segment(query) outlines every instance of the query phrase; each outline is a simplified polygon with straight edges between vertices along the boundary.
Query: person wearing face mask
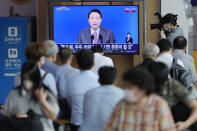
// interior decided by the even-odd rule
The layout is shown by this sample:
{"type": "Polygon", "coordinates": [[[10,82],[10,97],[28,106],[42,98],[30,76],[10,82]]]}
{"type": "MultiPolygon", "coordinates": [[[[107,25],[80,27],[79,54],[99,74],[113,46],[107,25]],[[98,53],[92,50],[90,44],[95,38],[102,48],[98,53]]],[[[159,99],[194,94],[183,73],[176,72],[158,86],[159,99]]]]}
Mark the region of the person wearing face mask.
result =
{"type": "Polygon", "coordinates": [[[80,31],[78,37],[77,43],[98,44],[107,43],[114,43],[116,42],[115,38],[111,29],[105,28],[104,27],[100,27],[102,20],[102,16],[101,12],[97,9],[93,9],[89,12],[88,17],[88,23],[89,21],[90,28],[87,28],[80,31]]]}
{"type": "Polygon", "coordinates": [[[36,114],[40,115],[42,117],[40,119],[44,130],[42,131],[54,131],[52,120],[56,120],[57,115],[59,111],[59,109],[57,101],[55,97],[49,88],[43,84],[41,75],[40,74],[40,70],[36,62],[32,61],[28,61],[23,65],[21,75],[21,84],[17,87],[11,90],[7,98],[4,106],[3,113],[8,116],[12,115],[16,115],[16,117],[21,118],[28,117],[27,113],[29,110],[33,110],[36,114]]]}
{"type": "MultiPolygon", "coordinates": [[[[40,68],[45,62],[45,55],[46,51],[44,45],[37,43],[29,43],[26,48],[25,53],[25,57],[26,55],[27,60],[31,60],[36,61],[38,66],[40,70],[41,76],[43,77],[46,72],[45,70],[44,72],[44,70],[40,68]]],[[[57,96],[57,91],[56,84],[54,76],[50,73],[46,73],[48,74],[46,75],[44,80],[43,81],[45,85],[49,88],[50,88],[50,89],[55,96],[57,96]]],[[[14,86],[16,87],[20,85],[21,83],[21,73],[17,73],[17,74],[14,79],[14,86]]]]}
{"type": "Polygon", "coordinates": [[[139,67],[135,67],[124,74],[123,78],[125,82],[125,86],[126,90],[125,94],[125,98],[118,103],[113,113],[106,126],[106,131],[140,131],[176,131],[174,122],[171,113],[167,104],[165,100],[158,96],[154,94],[153,93],[155,85],[154,86],[154,81],[152,76],[148,71],[143,68],[139,67]]]}
{"type": "Polygon", "coordinates": [[[184,36],[184,34],[182,28],[178,25],[177,24],[177,16],[179,15],[175,15],[173,14],[169,13],[167,14],[162,18],[161,22],[163,25],[164,31],[159,31],[160,36],[162,39],[166,39],[165,38],[169,40],[172,44],[174,40],[174,39],[179,36],[184,36]]]}

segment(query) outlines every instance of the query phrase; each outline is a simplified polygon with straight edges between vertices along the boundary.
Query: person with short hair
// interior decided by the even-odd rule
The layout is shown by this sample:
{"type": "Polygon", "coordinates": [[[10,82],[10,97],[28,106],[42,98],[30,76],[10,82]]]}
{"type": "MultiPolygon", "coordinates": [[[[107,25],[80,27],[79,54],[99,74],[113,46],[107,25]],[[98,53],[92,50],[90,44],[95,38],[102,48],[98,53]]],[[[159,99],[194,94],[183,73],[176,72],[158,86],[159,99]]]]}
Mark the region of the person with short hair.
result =
{"type": "Polygon", "coordinates": [[[175,39],[173,43],[173,49],[172,56],[177,59],[180,59],[183,63],[185,67],[190,73],[191,74],[193,79],[193,83],[196,84],[197,77],[194,63],[193,57],[189,56],[191,55],[186,54],[187,43],[187,39],[183,36],[180,36],[176,38],[175,39]]]}
{"type": "MultiPolygon", "coordinates": [[[[60,67],[60,73],[61,71],[64,75],[64,79],[67,84],[67,81],[78,74],[79,74],[80,70],[77,69],[71,66],[71,65],[73,58],[72,50],[68,48],[64,47],[66,48],[61,48],[59,52],[60,62],[61,60],[62,65],[60,67]]],[[[67,98],[68,94],[67,87],[66,85],[64,93],[64,97],[67,98]]]]}
{"type": "Polygon", "coordinates": [[[132,69],[131,69],[125,73],[124,72],[123,79],[124,79],[126,92],[125,93],[125,98],[118,103],[109,120],[106,126],[106,131],[118,131],[116,130],[123,131],[176,131],[175,126],[171,113],[167,104],[165,100],[157,95],[153,94],[155,86],[153,76],[145,69],[141,67],[136,67],[132,69]]]}
{"type": "Polygon", "coordinates": [[[69,104],[71,107],[71,119],[70,121],[72,130],[77,131],[77,130],[83,122],[82,115],[83,117],[83,105],[85,93],[90,90],[99,86],[98,79],[98,75],[93,72],[91,70],[94,64],[94,56],[92,52],[85,49],[80,49],[82,50],[78,50],[76,54],[76,58],[79,69],[81,70],[80,73],[73,77],[69,80],[67,86],[68,84],[67,90],[68,88],[68,100],[69,104]]]}
{"type": "Polygon", "coordinates": [[[99,67],[106,66],[111,66],[113,67],[114,65],[112,59],[109,57],[104,56],[104,54],[103,49],[101,45],[94,45],[96,46],[92,46],[91,50],[94,54],[94,61],[95,65],[94,65],[92,70],[94,71],[92,72],[98,73],[98,70],[101,68],[99,67]]]}
{"type": "Polygon", "coordinates": [[[104,128],[105,124],[110,117],[116,105],[124,96],[124,91],[120,88],[116,86],[115,87],[116,83],[117,72],[115,68],[114,67],[104,66],[99,69],[99,81],[101,85],[97,88],[90,90],[85,94],[84,102],[83,115],[83,122],[79,130],[80,131],[104,131],[104,128]]]}
{"type": "MultiPolygon", "coordinates": [[[[173,62],[172,49],[173,51],[172,45],[170,41],[166,39],[162,39],[158,41],[157,44],[160,50],[160,53],[156,60],[156,61],[165,63],[168,67],[169,71],[171,69],[173,62]]],[[[180,59],[177,59],[177,64],[183,67],[184,67],[184,65],[180,59]]]]}
{"type": "Polygon", "coordinates": [[[154,76],[154,80],[156,84],[155,92],[159,95],[163,97],[167,102],[170,108],[173,109],[177,104],[182,103],[183,103],[179,108],[176,108],[174,109],[182,115],[176,116],[173,111],[173,116],[176,118],[180,118],[182,119],[177,120],[175,119],[177,123],[176,124],[177,129],[178,131],[182,131],[188,129],[193,123],[197,121],[197,102],[184,86],[177,81],[172,79],[168,79],[168,68],[166,64],[159,62],[155,62],[157,63],[152,63],[149,68],[149,72],[154,76]],[[185,108],[186,107],[182,106],[183,104],[187,106],[191,111],[191,112],[188,117],[187,114],[187,112],[185,112],[185,108]],[[181,117],[184,117],[185,120],[184,121],[181,117]],[[185,116],[186,114],[186,118],[185,116]]]}
{"type": "Polygon", "coordinates": [[[58,51],[58,47],[56,43],[53,41],[51,40],[47,40],[42,43],[45,47],[46,51],[46,60],[44,64],[41,68],[46,71],[52,74],[54,77],[55,78],[58,91],[59,98],[64,98],[64,92],[66,85],[64,79],[64,74],[60,71],[59,66],[58,67],[55,63],[58,51]]]}
{"type": "Polygon", "coordinates": [[[143,58],[143,62],[137,66],[143,67],[147,69],[148,69],[151,63],[155,61],[156,61],[156,59],[159,54],[160,50],[158,46],[156,44],[152,43],[147,43],[143,46],[143,50],[142,54],[143,58]]]}
{"type": "Polygon", "coordinates": [[[43,83],[39,67],[37,63],[37,62],[30,60],[26,62],[25,62],[22,68],[21,77],[21,84],[17,87],[11,90],[6,100],[3,113],[9,116],[14,115],[19,118],[25,118],[29,116],[27,114],[30,109],[34,111],[37,114],[41,116],[40,119],[41,122],[43,127],[43,131],[55,131],[53,125],[52,120],[56,120],[59,109],[58,105],[57,100],[49,88],[45,85],[43,83]]]}
{"type": "MultiPolygon", "coordinates": [[[[54,77],[51,73],[44,71],[46,70],[41,69],[42,66],[45,62],[45,56],[46,52],[45,48],[42,44],[38,43],[29,43],[26,48],[25,51],[25,53],[27,60],[31,60],[36,61],[39,67],[42,78],[47,72],[47,74],[44,79],[43,81],[45,85],[49,88],[56,97],[58,94],[56,86],[56,82],[54,77]]],[[[18,73],[15,77],[14,82],[14,86],[16,87],[20,85],[21,83],[21,73],[18,73]]]]}
{"type": "Polygon", "coordinates": [[[100,26],[100,25],[102,21],[102,16],[101,12],[97,9],[92,9],[88,14],[88,20],[90,27],[91,28],[87,28],[80,31],[78,37],[77,43],[88,43],[86,44],[90,43],[94,44],[111,43],[115,43],[116,41],[113,34],[112,30],[107,28],[101,27],[100,26]]]}

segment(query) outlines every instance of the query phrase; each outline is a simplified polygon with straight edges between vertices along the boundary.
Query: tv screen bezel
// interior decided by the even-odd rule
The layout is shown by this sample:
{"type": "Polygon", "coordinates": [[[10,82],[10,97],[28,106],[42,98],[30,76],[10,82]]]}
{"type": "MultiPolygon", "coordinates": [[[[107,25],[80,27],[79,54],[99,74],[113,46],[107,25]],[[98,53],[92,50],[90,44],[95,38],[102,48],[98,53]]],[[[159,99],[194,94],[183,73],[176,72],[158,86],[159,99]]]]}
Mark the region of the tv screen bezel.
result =
{"type": "MultiPolygon", "coordinates": [[[[91,4],[85,5],[82,3],[93,3],[91,2],[50,2],[49,6],[50,10],[49,13],[50,11],[49,24],[49,38],[53,40],[54,40],[54,29],[53,8],[55,6],[137,6],[138,8],[138,42],[137,46],[138,44],[138,49],[136,51],[138,52],[132,53],[106,53],[105,51],[105,54],[110,55],[138,55],[140,54],[139,50],[140,52],[140,35],[139,37],[140,33],[140,13],[139,11],[140,5],[138,4],[125,5],[121,4],[114,5],[110,4],[112,2],[103,2],[105,3],[109,3],[109,5],[103,4],[97,4],[99,5],[91,4]]],[[[98,3],[104,3],[102,2],[95,2],[98,3]]],[[[71,44],[69,45],[73,45],[75,44],[71,44]]]]}

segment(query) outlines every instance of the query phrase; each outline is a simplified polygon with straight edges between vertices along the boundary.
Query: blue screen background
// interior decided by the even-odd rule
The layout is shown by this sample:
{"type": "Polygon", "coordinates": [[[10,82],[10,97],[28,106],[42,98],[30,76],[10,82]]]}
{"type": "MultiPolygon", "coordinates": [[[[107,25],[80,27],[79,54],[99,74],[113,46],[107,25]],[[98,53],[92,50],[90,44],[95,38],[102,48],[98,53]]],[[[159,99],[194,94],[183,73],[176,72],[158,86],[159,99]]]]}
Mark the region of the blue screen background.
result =
{"type": "Polygon", "coordinates": [[[138,44],[138,14],[138,6],[53,6],[53,19],[54,41],[58,43],[58,44],[63,43],[76,43],[79,31],[86,28],[89,28],[88,17],[88,13],[93,9],[98,9],[101,11],[102,15],[102,20],[101,27],[111,28],[113,32],[116,39],[116,43],[125,43],[125,40],[128,32],[131,33],[131,37],[133,38],[133,42],[134,44],[138,44]],[[126,8],[130,10],[134,10],[137,12],[127,13],[125,12],[126,8]]]}

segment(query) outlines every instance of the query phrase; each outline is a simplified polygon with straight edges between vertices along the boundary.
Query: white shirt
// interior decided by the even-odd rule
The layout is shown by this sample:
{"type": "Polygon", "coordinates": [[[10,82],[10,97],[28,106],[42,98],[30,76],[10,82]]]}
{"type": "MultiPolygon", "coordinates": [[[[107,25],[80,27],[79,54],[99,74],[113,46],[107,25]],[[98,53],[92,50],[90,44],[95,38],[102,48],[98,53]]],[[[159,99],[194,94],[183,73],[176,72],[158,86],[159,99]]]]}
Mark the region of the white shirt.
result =
{"type": "MultiPolygon", "coordinates": [[[[66,84],[68,80],[80,73],[80,70],[77,69],[72,67],[73,66],[66,64],[64,64],[59,67],[60,73],[61,71],[64,75],[64,80],[66,84]]],[[[63,97],[66,98],[67,98],[68,94],[67,96],[68,93],[67,88],[67,86],[62,90],[63,92],[63,97]]]]}
{"type": "MultiPolygon", "coordinates": [[[[171,69],[173,62],[173,56],[172,55],[168,53],[163,53],[165,54],[161,54],[157,57],[156,61],[161,62],[167,65],[169,70],[171,69]]],[[[177,64],[183,67],[184,67],[184,65],[182,61],[178,59],[177,62],[177,64]]]]}
{"type": "MultiPolygon", "coordinates": [[[[51,73],[47,73],[47,74],[44,79],[43,82],[51,91],[56,97],[58,93],[57,92],[56,82],[55,79],[51,73]]],[[[21,83],[21,73],[17,73],[14,79],[14,86],[16,87],[20,85],[21,83]]],[[[46,72],[47,71],[42,70],[44,69],[39,68],[40,70],[41,77],[43,77],[46,72]]]]}
{"type": "Polygon", "coordinates": [[[90,31],[91,29],[91,35],[94,35],[94,32],[98,33],[97,34],[97,39],[100,32],[100,28],[98,28],[95,32],[91,27],[90,31]]]}
{"type": "Polygon", "coordinates": [[[108,57],[100,55],[99,53],[94,53],[94,61],[95,65],[94,65],[92,70],[94,71],[92,72],[98,73],[98,72],[100,68],[101,67],[105,66],[109,66],[114,67],[114,65],[112,59],[108,57]]]}
{"type": "Polygon", "coordinates": [[[83,109],[83,105],[85,93],[91,89],[98,87],[100,84],[98,82],[98,75],[94,73],[90,70],[85,70],[83,71],[82,71],[78,74],[70,79],[67,83],[68,97],[68,102],[71,107],[71,120],[70,122],[75,125],[80,126],[82,122],[83,109]]]}
{"type": "Polygon", "coordinates": [[[83,120],[83,124],[80,127],[79,131],[104,131],[104,128],[106,123],[110,117],[117,103],[124,97],[125,93],[122,89],[112,85],[103,85],[99,87],[91,90],[86,93],[84,100],[83,120]]]}

